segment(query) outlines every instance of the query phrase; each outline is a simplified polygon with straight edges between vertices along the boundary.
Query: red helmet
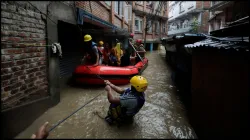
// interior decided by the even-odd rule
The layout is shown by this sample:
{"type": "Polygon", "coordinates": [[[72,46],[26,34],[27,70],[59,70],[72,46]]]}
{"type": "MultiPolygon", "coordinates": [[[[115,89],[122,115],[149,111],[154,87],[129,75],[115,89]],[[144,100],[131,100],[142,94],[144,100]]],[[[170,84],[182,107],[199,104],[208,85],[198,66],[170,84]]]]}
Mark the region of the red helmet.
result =
{"type": "Polygon", "coordinates": [[[142,43],[142,40],[141,39],[137,39],[136,42],[138,43],[142,43]]]}
{"type": "Polygon", "coordinates": [[[130,37],[133,37],[135,35],[132,33],[131,32],[130,37]]]}

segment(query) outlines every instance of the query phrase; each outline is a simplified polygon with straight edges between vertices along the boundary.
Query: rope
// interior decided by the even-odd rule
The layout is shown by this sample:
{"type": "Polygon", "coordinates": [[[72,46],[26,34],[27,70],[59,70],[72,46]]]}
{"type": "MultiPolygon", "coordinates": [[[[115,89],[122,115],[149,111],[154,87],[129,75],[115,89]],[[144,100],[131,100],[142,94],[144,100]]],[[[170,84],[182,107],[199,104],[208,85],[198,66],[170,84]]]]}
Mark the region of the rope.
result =
{"type": "Polygon", "coordinates": [[[101,93],[99,94],[85,104],[72,113],[68,116],[62,120],[60,121],[55,125],[51,128],[49,129],[49,133],[50,132],[58,126],[63,122],[73,115],[84,107],[98,97],[103,93],[101,93]]]}

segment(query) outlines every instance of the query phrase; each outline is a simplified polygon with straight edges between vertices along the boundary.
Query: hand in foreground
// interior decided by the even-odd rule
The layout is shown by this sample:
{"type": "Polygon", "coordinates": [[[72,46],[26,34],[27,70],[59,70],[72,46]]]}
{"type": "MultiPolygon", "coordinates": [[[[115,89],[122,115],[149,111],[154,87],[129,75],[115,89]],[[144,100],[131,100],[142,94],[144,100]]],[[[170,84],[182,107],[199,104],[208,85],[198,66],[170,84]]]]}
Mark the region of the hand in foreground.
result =
{"type": "Polygon", "coordinates": [[[48,137],[49,133],[46,129],[47,129],[48,123],[49,122],[47,122],[43,124],[36,133],[37,134],[32,134],[31,139],[46,139],[48,137]]]}
{"type": "Polygon", "coordinates": [[[106,91],[110,91],[111,89],[111,88],[108,84],[105,88],[106,91]]]}
{"type": "Polygon", "coordinates": [[[94,64],[93,66],[98,66],[100,64],[96,63],[98,64],[94,64]]]}
{"type": "Polygon", "coordinates": [[[111,84],[109,80],[104,80],[104,82],[105,84],[110,86],[110,84],[111,84]]]}

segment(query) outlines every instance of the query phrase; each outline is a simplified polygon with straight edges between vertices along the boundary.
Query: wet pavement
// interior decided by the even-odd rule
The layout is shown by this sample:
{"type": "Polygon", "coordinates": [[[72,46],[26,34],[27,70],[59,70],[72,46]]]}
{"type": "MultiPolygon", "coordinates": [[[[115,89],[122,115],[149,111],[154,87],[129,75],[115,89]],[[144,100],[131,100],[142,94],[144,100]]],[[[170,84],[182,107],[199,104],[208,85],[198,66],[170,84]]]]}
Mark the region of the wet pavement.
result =
{"type": "MultiPolygon", "coordinates": [[[[48,138],[167,138],[197,138],[196,134],[189,124],[184,106],[176,94],[176,89],[171,80],[171,70],[165,63],[164,49],[161,50],[152,52],[147,52],[146,56],[149,60],[149,65],[142,74],[142,75],[148,79],[149,85],[146,94],[146,100],[145,104],[138,114],[136,114],[133,124],[119,127],[108,125],[104,120],[97,116],[94,112],[99,112],[100,116],[105,117],[109,106],[109,104],[106,93],[104,91],[104,87],[93,88],[73,87],[67,86],[62,89],[61,94],[61,102],[56,106],[51,108],[36,120],[25,130],[19,134],[16,138],[29,138],[44,122],[49,121],[49,128],[58,123],[59,121],[67,116],[100,93],[104,93],[98,97],[64,122],[54,129],[50,134],[48,138]]],[[[122,86],[123,87],[127,87],[130,85],[122,86]]],[[[114,96],[115,92],[113,92],[114,96]]]]}

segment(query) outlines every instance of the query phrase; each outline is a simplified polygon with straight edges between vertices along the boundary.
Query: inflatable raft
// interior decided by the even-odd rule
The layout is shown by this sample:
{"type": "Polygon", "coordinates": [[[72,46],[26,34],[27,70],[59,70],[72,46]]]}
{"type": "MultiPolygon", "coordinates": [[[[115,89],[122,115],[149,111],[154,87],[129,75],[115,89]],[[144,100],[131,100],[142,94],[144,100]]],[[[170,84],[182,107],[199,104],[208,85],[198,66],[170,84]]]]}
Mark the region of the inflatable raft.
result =
{"type": "Polygon", "coordinates": [[[109,66],[101,65],[97,66],[83,65],[77,66],[73,74],[73,78],[74,82],[84,84],[99,85],[103,85],[104,83],[105,82],[101,79],[107,80],[116,85],[124,85],[129,83],[130,78],[141,73],[147,66],[148,64],[148,59],[144,57],[143,61],[138,62],[136,65],[132,66],[121,67],[115,66],[109,66]],[[98,77],[100,76],[101,78],[98,77]]]}

